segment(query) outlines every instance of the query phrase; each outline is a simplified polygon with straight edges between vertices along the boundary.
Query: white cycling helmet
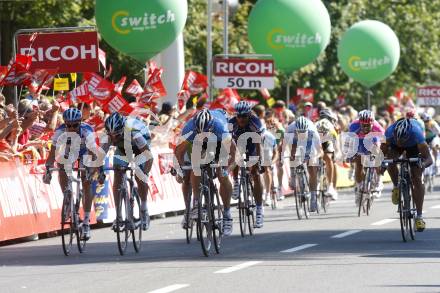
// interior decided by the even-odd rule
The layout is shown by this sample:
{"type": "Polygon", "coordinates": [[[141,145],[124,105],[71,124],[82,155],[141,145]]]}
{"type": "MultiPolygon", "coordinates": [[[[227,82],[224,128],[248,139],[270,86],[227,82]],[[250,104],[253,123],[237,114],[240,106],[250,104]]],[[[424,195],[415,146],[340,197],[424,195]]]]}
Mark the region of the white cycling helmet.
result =
{"type": "Polygon", "coordinates": [[[195,119],[196,129],[198,133],[209,131],[209,128],[212,126],[213,118],[209,110],[207,109],[203,109],[196,114],[195,119]]]}
{"type": "Polygon", "coordinates": [[[407,139],[409,135],[412,128],[411,122],[410,119],[402,119],[398,121],[397,121],[395,126],[394,133],[396,139],[407,139]]]}
{"type": "Polygon", "coordinates": [[[295,127],[298,132],[306,132],[308,129],[308,119],[303,116],[301,116],[297,118],[295,122],[295,127]]]}
{"type": "Polygon", "coordinates": [[[372,111],[368,110],[364,110],[360,112],[359,111],[358,118],[359,116],[359,121],[363,124],[369,124],[373,123],[374,119],[374,113],[372,111]]]}

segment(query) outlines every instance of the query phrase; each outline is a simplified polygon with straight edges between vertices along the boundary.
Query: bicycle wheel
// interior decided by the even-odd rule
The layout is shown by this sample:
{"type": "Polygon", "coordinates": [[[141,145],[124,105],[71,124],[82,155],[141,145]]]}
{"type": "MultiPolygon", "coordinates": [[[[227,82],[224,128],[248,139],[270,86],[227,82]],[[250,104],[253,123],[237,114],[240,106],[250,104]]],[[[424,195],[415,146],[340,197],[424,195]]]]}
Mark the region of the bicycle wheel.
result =
{"type": "MultiPolygon", "coordinates": [[[[309,219],[310,205],[310,197],[305,196],[303,201],[302,202],[303,209],[304,213],[306,219],[309,219]]],[[[306,181],[307,183],[307,181],[305,177],[306,176],[304,172],[301,177],[300,176],[301,180],[300,183],[302,191],[302,194],[306,195],[307,191],[306,181]]]]}
{"type": "Polygon", "coordinates": [[[62,245],[63,251],[66,256],[70,254],[75,233],[75,230],[73,224],[74,213],[72,195],[71,191],[65,191],[64,196],[61,217],[61,225],[62,245]]]}
{"type": "Polygon", "coordinates": [[[327,213],[327,211],[329,203],[328,199],[325,194],[325,190],[327,190],[327,180],[325,175],[321,174],[322,178],[322,184],[320,189],[321,203],[322,211],[323,209],[324,213],[327,213]]]}
{"type": "Polygon", "coordinates": [[[296,210],[297,214],[298,220],[301,220],[302,218],[302,193],[300,192],[300,188],[298,185],[298,181],[296,176],[294,175],[295,176],[294,180],[295,184],[294,193],[296,210]]]}
{"type": "Polygon", "coordinates": [[[124,255],[126,251],[128,244],[128,239],[130,235],[130,231],[128,228],[128,217],[129,213],[128,209],[129,203],[127,202],[126,191],[125,189],[124,191],[120,192],[119,197],[119,204],[117,212],[116,223],[116,228],[117,240],[118,248],[120,255],[124,255]]]}
{"type": "Polygon", "coordinates": [[[238,205],[239,213],[240,230],[242,238],[243,237],[245,237],[247,228],[247,211],[246,207],[247,191],[244,178],[240,178],[239,195],[239,201],[238,205]]]}
{"type": "Polygon", "coordinates": [[[222,208],[217,188],[214,185],[211,190],[212,200],[212,212],[213,238],[215,250],[218,255],[221,251],[221,247],[223,235],[223,208],[222,208]]]}
{"type": "Polygon", "coordinates": [[[211,212],[210,205],[210,198],[209,189],[206,184],[207,182],[206,177],[205,180],[202,180],[201,189],[201,193],[199,198],[198,209],[198,214],[197,227],[200,239],[201,246],[203,254],[208,257],[211,249],[212,243],[212,227],[210,221],[211,218],[210,213],[211,212]]]}
{"type": "Polygon", "coordinates": [[[408,225],[409,221],[408,219],[409,209],[407,205],[407,201],[406,199],[408,195],[408,188],[406,183],[402,183],[399,190],[399,215],[401,230],[402,240],[406,243],[409,239],[409,227],[408,225]]]}
{"type": "Polygon", "coordinates": [[[409,233],[412,240],[415,240],[415,235],[416,231],[415,224],[415,216],[416,210],[415,206],[414,201],[411,201],[412,197],[412,196],[411,192],[408,198],[408,206],[412,206],[412,208],[410,212],[408,214],[408,219],[409,233]]]}
{"type": "Polygon", "coordinates": [[[246,205],[247,219],[249,231],[249,234],[252,235],[254,234],[256,211],[256,206],[253,191],[253,187],[249,177],[247,177],[247,196],[246,205]]]}
{"type": "Polygon", "coordinates": [[[135,252],[137,253],[141,250],[142,242],[142,233],[143,231],[141,217],[141,205],[140,198],[138,193],[137,188],[133,188],[132,191],[130,200],[131,204],[132,202],[130,210],[132,211],[132,218],[134,223],[134,227],[135,229],[131,231],[133,244],[135,252]]]}
{"type": "Polygon", "coordinates": [[[86,244],[86,239],[84,238],[83,227],[82,223],[81,223],[79,211],[80,207],[81,200],[83,195],[82,196],[82,191],[79,191],[79,196],[74,204],[75,209],[74,216],[74,221],[73,221],[75,229],[76,236],[77,242],[77,246],[80,253],[84,253],[86,244]]]}
{"type": "Polygon", "coordinates": [[[189,194],[187,200],[187,207],[185,211],[185,215],[186,225],[185,229],[186,231],[186,240],[187,244],[190,244],[192,238],[194,223],[193,219],[191,218],[192,202],[192,196],[193,195],[189,194]]]}

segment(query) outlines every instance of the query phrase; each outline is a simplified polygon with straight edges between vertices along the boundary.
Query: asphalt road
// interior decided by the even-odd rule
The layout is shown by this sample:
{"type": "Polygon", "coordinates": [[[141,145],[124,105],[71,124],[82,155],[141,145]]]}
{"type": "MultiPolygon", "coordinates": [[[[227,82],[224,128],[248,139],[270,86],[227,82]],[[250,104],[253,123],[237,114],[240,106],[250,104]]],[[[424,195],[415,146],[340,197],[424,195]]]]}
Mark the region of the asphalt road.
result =
{"type": "Polygon", "coordinates": [[[127,255],[121,257],[118,252],[114,234],[109,228],[95,229],[84,255],[74,250],[71,256],[65,257],[62,252],[59,237],[0,247],[0,292],[149,292],[370,292],[440,292],[440,191],[427,195],[425,202],[425,219],[427,223],[427,231],[416,235],[416,241],[402,243],[397,210],[391,203],[389,187],[382,198],[374,203],[372,214],[358,218],[352,191],[341,191],[339,201],[332,203],[327,215],[314,215],[308,220],[297,220],[294,208],[294,201],[290,198],[281,202],[277,211],[266,208],[265,227],[257,230],[254,237],[241,238],[235,210],[234,234],[224,240],[222,254],[203,257],[198,241],[186,245],[184,231],[180,227],[181,216],[152,221],[150,230],[144,235],[143,250],[137,255],[131,246],[127,255]]]}

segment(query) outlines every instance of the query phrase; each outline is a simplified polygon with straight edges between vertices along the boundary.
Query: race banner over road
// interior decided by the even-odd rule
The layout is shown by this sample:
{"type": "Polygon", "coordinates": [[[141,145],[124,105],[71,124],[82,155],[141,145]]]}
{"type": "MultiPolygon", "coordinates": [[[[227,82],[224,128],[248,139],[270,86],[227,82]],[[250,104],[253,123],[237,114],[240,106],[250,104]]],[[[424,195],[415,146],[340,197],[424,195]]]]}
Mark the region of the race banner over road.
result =
{"type": "Polygon", "coordinates": [[[17,54],[28,55],[32,56],[32,64],[30,70],[43,69],[49,69],[58,68],[58,73],[85,72],[99,72],[99,63],[98,50],[99,48],[97,32],[91,31],[86,32],[67,32],[45,33],[38,33],[32,43],[31,40],[31,35],[27,34],[17,35],[17,54]]]}

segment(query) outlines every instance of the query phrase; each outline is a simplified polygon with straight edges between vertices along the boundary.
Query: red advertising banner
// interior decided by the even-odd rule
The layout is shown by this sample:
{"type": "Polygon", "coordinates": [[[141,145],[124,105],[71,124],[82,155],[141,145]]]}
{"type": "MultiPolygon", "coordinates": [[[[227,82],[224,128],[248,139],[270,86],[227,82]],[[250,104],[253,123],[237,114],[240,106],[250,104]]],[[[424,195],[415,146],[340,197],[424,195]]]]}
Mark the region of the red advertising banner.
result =
{"type": "Polygon", "coordinates": [[[17,54],[28,55],[32,57],[32,62],[30,70],[59,68],[59,73],[84,72],[99,72],[99,55],[98,50],[99,48],[97,32],[88,31],[90,32],[68,32],[46,33],[36,33],[33,43],[29,34],[17,35],[17,54]]]}

